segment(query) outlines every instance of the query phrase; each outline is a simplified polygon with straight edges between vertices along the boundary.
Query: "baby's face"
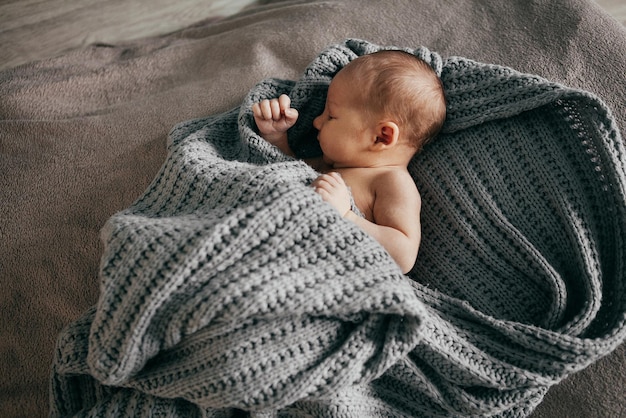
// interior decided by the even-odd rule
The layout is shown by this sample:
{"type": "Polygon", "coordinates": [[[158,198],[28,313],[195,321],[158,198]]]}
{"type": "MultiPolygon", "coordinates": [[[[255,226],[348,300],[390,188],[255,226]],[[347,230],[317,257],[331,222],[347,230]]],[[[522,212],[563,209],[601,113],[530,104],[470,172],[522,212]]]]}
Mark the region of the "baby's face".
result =
{"type": "Polygon", "coordinates": [[[371,122],[364,119],[363,112],[358,110],[353,99],[354,95],[353,86],[347,78],[340,73],[334,78],[329,87],[325,109],[313,122],[314,127],[319,131],[318,140],[324,155],[325,162],[337,168],[358,166],[362,152],[368,144],[369,135],[375,134],[371,122]]]}

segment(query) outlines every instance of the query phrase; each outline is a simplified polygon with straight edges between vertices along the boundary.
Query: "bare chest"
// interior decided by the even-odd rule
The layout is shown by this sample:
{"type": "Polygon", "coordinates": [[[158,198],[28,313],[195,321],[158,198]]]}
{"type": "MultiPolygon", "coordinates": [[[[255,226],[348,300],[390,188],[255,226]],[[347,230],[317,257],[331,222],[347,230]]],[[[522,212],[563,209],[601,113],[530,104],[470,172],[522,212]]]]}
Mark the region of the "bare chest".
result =
{"type": "Polygon", "coordinates": [[[333,170],[340,173],[350,190],[356,206],[359,209],[366,219],[373,221],[373,208],[376,195],[374,191],[372,173],[368,170],[372,169],[349,168],[344,169],[337,169],[333,170]]]}

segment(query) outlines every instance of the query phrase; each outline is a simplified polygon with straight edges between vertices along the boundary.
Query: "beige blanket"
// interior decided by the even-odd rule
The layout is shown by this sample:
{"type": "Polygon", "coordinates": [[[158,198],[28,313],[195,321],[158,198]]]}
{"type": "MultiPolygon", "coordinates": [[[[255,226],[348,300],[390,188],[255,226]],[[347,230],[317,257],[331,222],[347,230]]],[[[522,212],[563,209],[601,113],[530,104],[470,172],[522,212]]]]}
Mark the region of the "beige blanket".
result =
{"type": "MultiPolygon", "coordinates": [[[[0,73],[0,200],[2,207],[0,218],[0,276],[2,280],[0,342],[3,376],[0,408],[6,416],[37,416],[46,415],[50,367],[55,340],[62,327],[79,317],[98,298],[98,264],[102,249],[99,243],[99,230],[112,214],[129,205],[148,185],[165,159],[165,134],[179,121],[221,112],[239,104],[247,91],[259,80],[268,77],[296,79],[307,63],[325,46],[348,37],[359,37],[383,44],[425,45],[445,56],[457,55],[506,66],[598,94],[614,112],[623,133],[626,125],[625,93],[626,35],[623,28],[607,18],[594,4],[580,1],[529,3],[521,1],[502,4],[498,2],[394,3],[335,1],[306,3],[290,2],[271,5],[221,23],[194,27],[170,36],[111,47],[95,47],[56,59],[0,73]]],[[[551,390],[536,416],[619,416],[624,414],[624,346],[612,355],[551,390]]]]}

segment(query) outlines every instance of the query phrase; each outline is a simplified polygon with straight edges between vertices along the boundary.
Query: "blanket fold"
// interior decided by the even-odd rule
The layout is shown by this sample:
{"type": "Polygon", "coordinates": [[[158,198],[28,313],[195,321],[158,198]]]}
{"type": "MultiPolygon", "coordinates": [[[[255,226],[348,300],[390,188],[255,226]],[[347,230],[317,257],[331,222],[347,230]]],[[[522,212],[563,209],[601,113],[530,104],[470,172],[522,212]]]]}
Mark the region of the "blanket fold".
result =
{"type": "Polygon", "coordinates": [[[180,123],[170,133],[167,159],[151,185],[129,208],[113,216],[104,227],[99,303],[59,336],[51,384],[53,417],[115,410],[123,415],[147,415],[158,410],[177,416],[231,416],[237,408],[257,416],[528,416],[551,385],[612,351],[626,336],[626,302],[624,285],[626,252],[626,152],[610,111],[596,96],[509,69],[456,57],[445,59],[423,47],[405,50],[424,58],[440,75],[447,93],[448,117],[443,133],[411,162],[409,169],[422,195],[423,242],[415,268],[405,277],[379,244],[353,224],[344,220],[308,186],[318,174],[304,163],[286,156],[257,135],[250,106],[259,100],[288,93],[301,116],[289,134],[291,146],[300,158],[320,154],[310,122],[322,111],[330,79],[353,58],[385,47],[351,38],[320,53],[297,81],[268,79],[253,88],[240,106],[230,112],[180,123]]]}

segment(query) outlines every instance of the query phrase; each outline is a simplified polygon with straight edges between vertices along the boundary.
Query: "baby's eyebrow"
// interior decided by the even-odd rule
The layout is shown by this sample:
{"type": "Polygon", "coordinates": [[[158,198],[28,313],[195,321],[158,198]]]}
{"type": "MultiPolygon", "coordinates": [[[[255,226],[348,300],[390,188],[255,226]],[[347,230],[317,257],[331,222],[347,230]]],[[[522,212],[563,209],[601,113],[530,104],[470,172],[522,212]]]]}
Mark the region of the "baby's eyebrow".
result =
{"type": "Polygon", "coordinates": [[[337,106],[336,103],[331,100],[327,100],[326,103],[326,108],[330,111],[331,106],[334,110],[337,106]]]}

